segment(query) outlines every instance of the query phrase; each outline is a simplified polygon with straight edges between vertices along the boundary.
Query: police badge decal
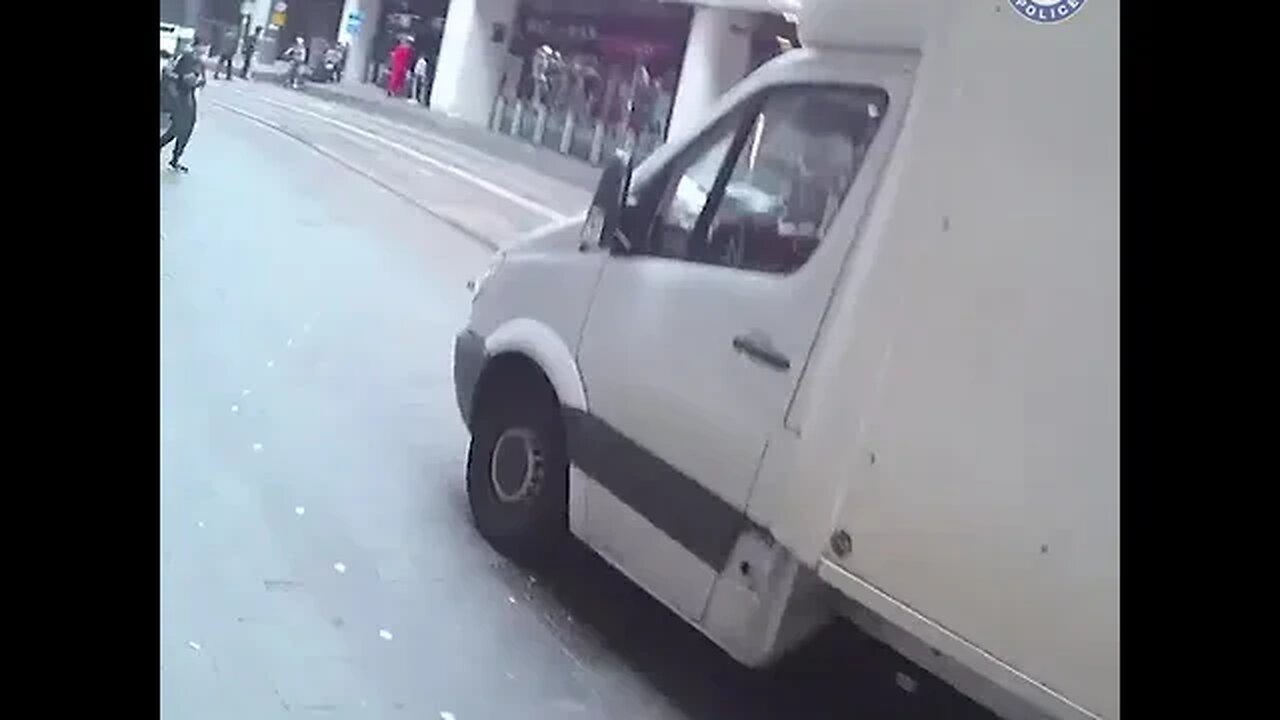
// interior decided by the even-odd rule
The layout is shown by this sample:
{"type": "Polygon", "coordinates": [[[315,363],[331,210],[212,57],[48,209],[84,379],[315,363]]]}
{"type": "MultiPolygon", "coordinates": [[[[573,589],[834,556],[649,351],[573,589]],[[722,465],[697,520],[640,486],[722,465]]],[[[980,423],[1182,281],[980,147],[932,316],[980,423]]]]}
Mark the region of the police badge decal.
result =
{"type": "Polygon", "coordinates": [[[1086,4],[1086,0],[1008,0],[1009,3],[1021,17],[1038,24],[1054,24],[1062,22],[1072,17],[1086,4]]]}

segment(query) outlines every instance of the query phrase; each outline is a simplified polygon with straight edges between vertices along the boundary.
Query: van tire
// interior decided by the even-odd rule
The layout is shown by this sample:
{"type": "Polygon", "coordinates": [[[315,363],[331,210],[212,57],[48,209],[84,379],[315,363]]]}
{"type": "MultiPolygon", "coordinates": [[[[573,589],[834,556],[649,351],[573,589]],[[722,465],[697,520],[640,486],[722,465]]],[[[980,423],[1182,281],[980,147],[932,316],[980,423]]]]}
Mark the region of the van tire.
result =
{"type": "Polygon", "coordinates": [[[480,403],[474,421],[467,463],[467,494],[474,522],[481,535],[500,552],[517,563],[530,566],[542,565],[560,547],[568,535],[568,466],[565,435],[558,405],[550,388],[503,382],[484,394],[493,401],[480,403]]]}

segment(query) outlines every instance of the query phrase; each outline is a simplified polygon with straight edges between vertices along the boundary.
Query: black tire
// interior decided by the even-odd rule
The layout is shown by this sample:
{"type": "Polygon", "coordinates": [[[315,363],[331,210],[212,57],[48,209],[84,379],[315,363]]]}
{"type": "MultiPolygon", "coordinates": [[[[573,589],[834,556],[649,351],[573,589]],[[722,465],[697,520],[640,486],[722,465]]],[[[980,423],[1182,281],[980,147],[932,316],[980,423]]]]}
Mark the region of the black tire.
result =
{"type": "Polygon", "coordinates": [[[501,553],[521,564],[535,566],[543,564],[567,538],[568,484],[568,465],[565,436],[558,406],[549,388],[530,387],[528,383],[504,383],[484,395],[493,399],[477,407],[467,461],[467,492],[473,519],[481,535],[501,553]],[[494,468],[498,470],[499,482],[494,482],[494,468]],[[495,465],[495,453],[500,453],[495,465]]]}

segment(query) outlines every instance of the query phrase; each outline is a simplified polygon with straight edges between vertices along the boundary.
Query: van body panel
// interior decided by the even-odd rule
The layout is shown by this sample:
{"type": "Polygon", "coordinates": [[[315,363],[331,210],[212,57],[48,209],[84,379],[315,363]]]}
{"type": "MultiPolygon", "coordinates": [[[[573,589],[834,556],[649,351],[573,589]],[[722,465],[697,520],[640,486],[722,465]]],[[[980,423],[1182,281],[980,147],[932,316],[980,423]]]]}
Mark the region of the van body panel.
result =
{"type": "Polygon", "coordinates": [[[1066,22],[1048,28],[983,7],[951,3],[946,33],[926,49],[910,113],[865,230],[862,254],[841,286],[792,410],[805,429],[792,451],[794,466],[772,476],[790,484],[790,490],[771,489],[768,517],[757,517],[808,562],[829,562],[1071,702],[1104,718],[1119,718],[1119,327],[1118,10],[1114,4],[1091,3],[1066,22]],[[837,530],[849,533],[852,549],[845,557],[834,555],[829,540],[837,530]]]}
{"type": "Polygon", "coordinates": [[[1007,4],[865,2],[875,20],[858,26],[865,35],[881,24],[900,49],[859,36],[866,49],[840,47],[830,14],[818,47],[792,51],[769,63],[722,96],[703,129],[659,148],[635,172],[632,187],[643,189],[699,145],[701,135],[762,93],[790,84],[871,85],[889,92],[888,113],[843,204],[808,262],[788,275],[651,256],[613,254],[582,239],[582,217],[556,226],[506,251],[499,269],[477,294],[469,329],[491,350],[522,352],[538,362],[562,396],[570,448],[570,527],[575,534],[744,663],[772,656],[780,629],[820,623],[822,592],[797,594],[807,622],[793,623],[790,578],[807,578],[846,599],[845,615],[1005,717],[1119,718],[1118,283],[1118,7],[1083,2],[1070,20],[1047,27],[1029,22],[1007,4]],[[736,351],[743,336],[766,337],[783,362],[768,367],[736,351]],[[771,583],[730,574],[740,557],[778,569],[771,583]]]}

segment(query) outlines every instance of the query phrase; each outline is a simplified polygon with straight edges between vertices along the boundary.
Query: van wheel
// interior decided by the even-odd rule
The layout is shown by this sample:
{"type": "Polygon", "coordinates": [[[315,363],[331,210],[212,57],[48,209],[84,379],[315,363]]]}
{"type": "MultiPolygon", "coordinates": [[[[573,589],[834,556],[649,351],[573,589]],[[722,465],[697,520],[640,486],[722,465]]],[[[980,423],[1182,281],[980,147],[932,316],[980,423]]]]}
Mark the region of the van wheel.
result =
{"type": "Polygon", "coordinates": [[[549,392],[539,393],[522,388],[506,393],[501,388],[492,402],[484,403],[474,421],[467,465],[467,493],[474,522],[481,535],[503,554],[522,564],[538,565],[567,537],[568,464],[564,431],[558,408],[549,392]]]}

